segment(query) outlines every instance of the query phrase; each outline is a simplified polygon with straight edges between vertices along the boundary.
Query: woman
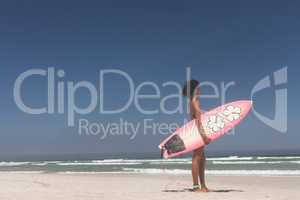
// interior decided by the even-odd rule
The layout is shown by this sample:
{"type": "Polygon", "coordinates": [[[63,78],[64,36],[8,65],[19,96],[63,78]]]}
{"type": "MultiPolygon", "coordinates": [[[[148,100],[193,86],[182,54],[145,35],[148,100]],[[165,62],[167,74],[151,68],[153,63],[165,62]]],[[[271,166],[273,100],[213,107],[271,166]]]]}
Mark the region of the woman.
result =
{"type": "MultiPolygon", "coordinates": [[[[199,82],[196,80],[189,80],[185,85],[183,89],[183,96],[185,96],[189,98],[189,109],[191,117],[191,119],[195,119],[199,133],[202,137],[206,145],[210,143],[210,139],[205,135],[203,127],[201,121],[201,111],[199,98],[200,94],[199,82]]],[[[195,150],[194,149],[192,160],[192,167],[193,187],[193,191],[198,192],[209,192],[205,182],[205,167],[206,159],[204,149],[204,147],[201,147],[195,150]],[[200,186],[199,183],[199,178],[200,180],[200,186]]]]}

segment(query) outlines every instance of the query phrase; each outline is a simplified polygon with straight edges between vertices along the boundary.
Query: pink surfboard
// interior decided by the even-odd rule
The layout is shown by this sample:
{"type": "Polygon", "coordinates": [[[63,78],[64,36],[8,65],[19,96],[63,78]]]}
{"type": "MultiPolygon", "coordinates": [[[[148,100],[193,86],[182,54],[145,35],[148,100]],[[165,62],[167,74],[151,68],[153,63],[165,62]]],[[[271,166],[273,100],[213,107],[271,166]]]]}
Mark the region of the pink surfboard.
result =
{"type": "MultiPolygon", "coordinates": [[[[229,103],[216,108],[204,113],[201,119],[205,134],[213,141],[224,135],[226,133],[241,122],[244,119],[251,109],[252,105],[252,101],[244,100],[229,103]]],[[[178,129],[163,141],[159,146],[160,149],[162,149],[162,156],[165,158],[169,158],[178,156],[192,151],[196,149],[205,145],[201,135],[199,134],[198,129],[196,125],[195,120],[192,120],[186,124],[178,129]]]]}

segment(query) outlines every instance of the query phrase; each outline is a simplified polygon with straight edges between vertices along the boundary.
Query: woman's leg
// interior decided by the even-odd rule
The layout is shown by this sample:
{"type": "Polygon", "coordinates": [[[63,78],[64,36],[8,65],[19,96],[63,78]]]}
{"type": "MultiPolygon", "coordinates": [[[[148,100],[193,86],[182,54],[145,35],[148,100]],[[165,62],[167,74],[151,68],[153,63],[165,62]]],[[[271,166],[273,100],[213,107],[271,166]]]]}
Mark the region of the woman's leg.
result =
{"type": "Polygon", "coordinates": [[[204,150],[203,149],[201,156],[201,158],[199,160],[199,177],[202,190],[208,191],[208,190],[206,186],[205,179],[205,170],[206,162],[206,158],[204,150]]]}
{"type": "Polygon", "coordinates": [[[201,148],[199,149],[198,149],[193,152],[192,163],[192,171],[193,185],[195,186],[199,185],[199,179],[200,173],[199,175],[200,170],[199,166],[202,152],[203,149],[201,148]]]}

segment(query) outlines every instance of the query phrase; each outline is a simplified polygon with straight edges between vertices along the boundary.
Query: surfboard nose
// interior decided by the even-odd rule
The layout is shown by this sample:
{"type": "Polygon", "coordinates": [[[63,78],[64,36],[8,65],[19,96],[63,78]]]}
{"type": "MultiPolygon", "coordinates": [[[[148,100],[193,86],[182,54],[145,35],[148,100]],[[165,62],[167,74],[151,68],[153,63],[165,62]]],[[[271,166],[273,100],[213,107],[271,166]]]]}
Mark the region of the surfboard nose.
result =
{"type": "Polygon", "coordinates": [[[241,100],[243,101],[238,101],[240,105],[243,109],[245,114],[248,114],[251,110],[253,105],[253,101],[251,100],[241,100]]]}
{"type": "Polygon", "coordinates": [[[240,105],[243,105],[245,107],[252,107],[253,103],[253,101],[251,100],[239,100],[241,101],[232,102],[240,105]]]}

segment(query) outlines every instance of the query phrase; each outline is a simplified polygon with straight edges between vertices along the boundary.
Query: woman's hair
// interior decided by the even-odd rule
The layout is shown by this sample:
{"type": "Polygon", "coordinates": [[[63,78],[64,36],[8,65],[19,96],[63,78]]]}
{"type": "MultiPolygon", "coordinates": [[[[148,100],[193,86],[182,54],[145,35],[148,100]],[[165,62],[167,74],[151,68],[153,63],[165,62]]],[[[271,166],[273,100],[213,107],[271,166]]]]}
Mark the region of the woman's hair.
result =
{"type": "Polygon", "coordinates": [[[192,97],[194,96],[195,89],[198,87],[199,83],[197,80],[190,80],[186,82],[183,88],[182,93],[183,96],[192,97]]]}

